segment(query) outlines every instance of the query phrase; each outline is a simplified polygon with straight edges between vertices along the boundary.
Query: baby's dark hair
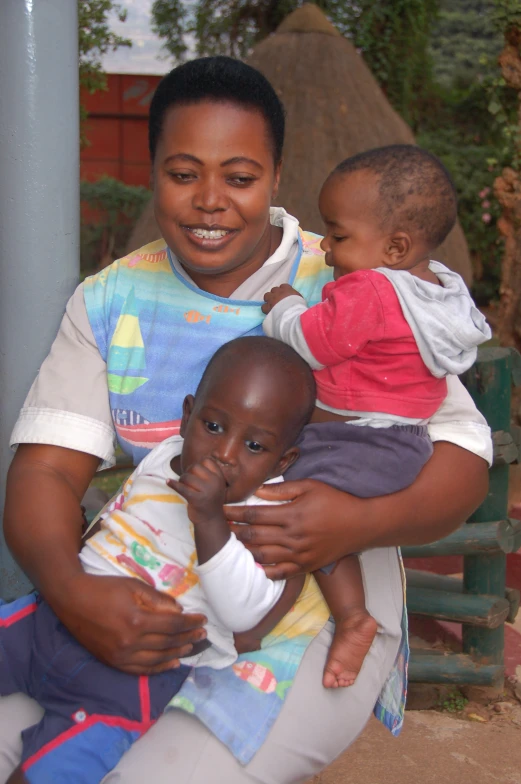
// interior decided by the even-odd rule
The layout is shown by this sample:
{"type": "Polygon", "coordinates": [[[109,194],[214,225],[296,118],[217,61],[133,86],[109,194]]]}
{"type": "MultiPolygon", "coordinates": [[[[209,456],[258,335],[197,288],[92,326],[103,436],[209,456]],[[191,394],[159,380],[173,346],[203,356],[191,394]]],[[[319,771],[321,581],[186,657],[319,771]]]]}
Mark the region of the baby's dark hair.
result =
{"type": "Polygon", "coordinates": [[[238,60],[223,56],[198,58],[176,67],[165,76],[158,85],[151,102],[149,116],[149,148],[151,160],[154,161],[157,145],[162,132],[166,112],[171,108],[178,105],[187,105],[207,101],[219,103],[231,103],[260,112],[265,119],[275,164],[281,161],[285,129],[285,116],[283,106],[270,82],[257,70],[238,60]]]}
{"type": "Polygon", "coordinates": [[[302,429],[309,421],[314,410],[316,397],[316,386],[312,371],[309,366],[293,348],[276,339],[263,336],[249,336],[235,339],[225,344],[216,351],[206,368],[197,389],[195,398],[205,393],[215,374],[221,378],[224,371],[228,374],[238,366],[243,366],[243,372],[248,373],[247,365],[264,366],[275,384],[280,383],[280,374],[286,376],[287,383],[292,385],[293,404],[286,423],[288,442],[287,446],[291,446],[302,429]]]}
{"type": "Polygon", "coordinates": [[[457,196],[455,187],[449,172],[436,156],[414,145],[397,144],[373,149],[355,155],[341,162],[329,176],[346,175],[366,169],[379,177],[379,201],[378,212],[382,227],[392,231],[401,228],[417,235],[433,250],[441,244],[455,224],[457,217],[457,196]]]}

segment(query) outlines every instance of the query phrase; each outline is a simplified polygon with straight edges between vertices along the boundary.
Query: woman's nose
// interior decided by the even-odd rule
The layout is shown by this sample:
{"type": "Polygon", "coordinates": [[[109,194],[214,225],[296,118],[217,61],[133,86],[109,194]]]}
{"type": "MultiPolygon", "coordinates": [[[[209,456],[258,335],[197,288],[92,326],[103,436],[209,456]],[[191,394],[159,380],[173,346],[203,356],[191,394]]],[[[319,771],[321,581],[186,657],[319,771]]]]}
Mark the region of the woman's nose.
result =
{"type": "Polygon", "coordinates": [[[202,181],[193,199],[193,206],[195,209],[209,213],[226,210],[228,206],[228,199],[219,186],[219,184],[212,180],[202,181]]]}

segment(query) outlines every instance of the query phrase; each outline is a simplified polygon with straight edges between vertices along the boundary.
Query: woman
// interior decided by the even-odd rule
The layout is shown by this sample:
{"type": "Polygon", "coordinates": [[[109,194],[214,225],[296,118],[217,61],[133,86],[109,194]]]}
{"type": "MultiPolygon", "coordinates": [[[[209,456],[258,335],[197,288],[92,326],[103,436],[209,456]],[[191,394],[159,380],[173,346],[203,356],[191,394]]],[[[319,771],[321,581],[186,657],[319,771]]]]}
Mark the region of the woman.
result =
{"type": "MultiPolygon", "coordinates": [[[[161,82],[150,107],[150,138],[156,217],[165,242],[148,246],[79,287],[70,301],[57,338],[29,394],[11,439],[19,447],[10,469],[5,520],[5,536],[18,561],[69,630],[97,657],[129,673],[153,673],[175,665],[204,635],[201,616],[180,615],[173,600],[132,579],[93,577],[82,572],[77,556],[81,533],[80,499],[97,469],[113,460],[114,431],[137,462],[154,442],[175,432],[184,395],[190,391],[215,347],[240,334],[260,332],[262,293],[285,281],[300,285],[311,300],[318,300],[327,272],[316,241],[299,231],[297,221],[280,209],[269,211],[279,183],[284,126],[283,110],[270,84],[254,69],[227,58],[207,58],[178,67],[161,82]]],[[[179,710],[168,713],[129,752],[105,782],[179,781],[188,784],[263,782],[273,784],[307,781],[347,748],[363,728],[394,665],[401,642],[402,589],[395,545],[428,542],[446,535],[471,513],[484,497],[491,449],[488,428],[457,379],[450,379],[450,394],[429,429],[435,453],[412,487],[396,495],[366,500],[353,498],[317,482],[301,481],[264,491],[265,498],[290,501],[286,506],[233,509],[233,521],[253,524],[233,529],[275,578],[315,570],[349,553],[367,550],[361,558],[369,610],[381,628],[354,686],[334,692],[321,687],[322,670],[332,634],[329,625],[316,637],[305,654],[291,690],[263,745],[245,766],[195,717],[179,710]]],[[[15,696],[0,701],[0,781],[4,781],[19,761],[19,731],[39,720],[39,706],[15,696]]]]}

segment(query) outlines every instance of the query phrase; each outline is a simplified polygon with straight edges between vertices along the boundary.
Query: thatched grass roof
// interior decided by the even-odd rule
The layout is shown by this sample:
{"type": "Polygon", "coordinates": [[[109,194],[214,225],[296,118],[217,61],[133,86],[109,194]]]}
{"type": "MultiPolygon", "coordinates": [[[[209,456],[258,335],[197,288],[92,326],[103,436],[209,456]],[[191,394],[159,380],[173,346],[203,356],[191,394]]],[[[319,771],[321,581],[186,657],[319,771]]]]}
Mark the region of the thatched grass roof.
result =
{"type": "MultiPolygon", "coordinates": [[[[247,62],[260,70],[272,83],[284,104],[287,112],[287,130],[281,186],[277,202],[298,218],[303,228],[321,233],[322,225],[317,204],[318,193],[324,180],[333,167],[344,158],[367,149],[394,143],[414,143],[414,137],[409,127],[393,109],[367,66],[352,44],[337,31],[317,6],[308,2],[287,17],[273,34],[257,45],[247,62]]],[[[458,224],[435,256],[463,275],[467,283],[471,283],[472,271],[467,245],[462,231],[458,224]]],[[[150,204],[133,231],[129,244],[130,250],[159,237],[150,204]]]]}

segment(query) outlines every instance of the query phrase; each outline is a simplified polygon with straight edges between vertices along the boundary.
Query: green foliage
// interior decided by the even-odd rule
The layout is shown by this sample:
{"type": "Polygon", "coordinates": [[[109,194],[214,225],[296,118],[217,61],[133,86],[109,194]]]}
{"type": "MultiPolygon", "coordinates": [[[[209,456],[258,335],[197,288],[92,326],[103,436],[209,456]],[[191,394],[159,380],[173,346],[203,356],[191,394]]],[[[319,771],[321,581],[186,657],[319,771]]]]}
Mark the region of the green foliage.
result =
{"type": "MultiPolygon", "coordinates": [[[[125,21],[127,12],[121,5],[113,0],[77,0],[78,4],[79,67],[79,76],[80,88],[86,89],[90,93],[106,89],[106,77],[101,64],[101,57],[109,51],[114,51],[121,46],[131,47],[131,41],[112,32],[108,23],[108,15],[112,12],[116,13],[120,21],[125,21]]],[[[80,118],[82,122],[86,119],[86,112],[84,107],[80,105],[80,118]]],[[[82,131],[81,143],[83,147],[87,143],[82,131]]]]}
{"type": "MultiPolygon", "coordinates": [[[[339,31],[353,40],[395,107],[413,125],[431,93],[429,42],[430,31],[437,14],[439,0],[364,0],[354,4],[346,0],[315,0],[317,4],[339,31]]],[[[197,56],[223,54],[241,58],[246,56],[255,44],[273,32],[288,14],[303,4],[302,0],[172,0],[155,0],[152,7],[152,29],[165,41],[164,47],[178,63],[182,61],[188,53],[187,39],[194,37],[197,56]]]]}
{"type": "Polygon", "coordinates": [[[151,28],[159,37],[165,40],[164,47],[177,63],[183,61],[187,52],[186,37],[193,29],[193,20],[189,8],[180,0],[154,0],[151,11],[152,17],[151,28]]]}
{"type": "Polygon", "coordinates": [[[508,37],[511,30],[519,30],[521,27],[521,0],[493,0],[494,8],[493,15],[493,19],[497,29],[508,37]]]}
{"type": "Polygon", "coordinates": [[[454,690],[438,701],[438,707],[450,713],[458,713],[462,712],[468,703],[468,699],[463,696],[458,690],[454,690]]]}
{"type": "Polygon", "coordinates": [[[90,92],[106,88],[106,78],[101,65],[101,57],[109,51],[114,51],[121,46],[132,46],[131,41],[112,32],[109,27],[108,16],[112,10],[116,13],[120,21],[125,21],[127,14],[126,10],[120,4],[110,0],[78,0],[79,61],[80,77],[80,86],[85,88],[90,92]]]}
{"type": "Polygon", "coordinates": [[[105,263],[124,255],[126,245],[131,229],[141,214],[150,197],[149,190],[141,186],[130,186],[116,179],[106,176],[95,182],[82,181],[80,185],[80,197],[82,204],[88,208],[87,220],[81,222],[80,261],[83,270],[93,270],[105,263]]]}
{"type": "Polygon", "coordinates": [[[477,274],[472,291],[477,302],[482,305],[497,297],[500,275],[500,268],[503,251],[503,242],[497,230],[497,221],[500,215],[500,208],[493,195],[493,184],[501,169],[500,163],[496,158],[496,145],[483,143],[479,136],[462,133],[458,127],[443,126],[431,131],[424,131],[417,136],[418,144],[439,156],[451,174],[458,192],[459,218],[467,240],[477,274]]]}
{"type": "MultiPolygon", "coordinates": [[[[194,0],[155,0],[152,6],[152,29],[165,41],[164,47],[177,63],[182,61],[187,55],[187,39],[192,36],[195,40],[197,56],[223,54],[240,58],[245,57],[254,45],[275,30],[287,15],[303,4],[304,0],[194,0]]],[[[334,23],[341,20],[343,7],[347,3],[336,0],[317,0],[316,5],[324,10],[334,23]]]]}
{"type": "Polygon", "coordinates": [[[514,91],[506,86],[498,65],[497,58],[503,46],[503,37],[498,28],[497,4],[506,0],[442,0],[438,19],[433,29],[430,49],[433,62],[433,77],[440,101],[435,111],[427,114],[422,118],[417,136],[418,143],[440,156],[453,176],[459,196],[459,217],[468,242],[476,273],[473,294],[480,305],[498,297],[501,267],[504,245],[496,225],[501,211],[493,193],[493,183],[505,165],[512,165],[515,139],[517,98],[514,91]]]}
{"type": "Polygon", "coordinates": [[[420,118],[435,98],[432,81],[432,68],[429,46],[431,30],[438,14],[439,0],[393,0],[392,4],[385,0],[360,0],[355,4],[345,4],[346,32],[353,38],[355,45],[361,49],[364,59],[386,93],[393,106],[413,127],[417,127],[420,118]]]}
{"type": "Polygon", "coordinates": [[[433,76],[437,84],[446,90],[456,91],[460,93],[479,87],[485,75],[483,57],[494,66],[503,44],[503,38],[494,22],[494,0],[441,0],[438,18],[433,27],[430,48],[433,65],[433,76]]]}

